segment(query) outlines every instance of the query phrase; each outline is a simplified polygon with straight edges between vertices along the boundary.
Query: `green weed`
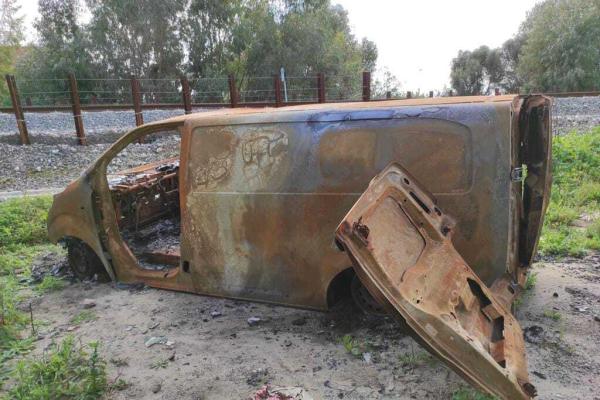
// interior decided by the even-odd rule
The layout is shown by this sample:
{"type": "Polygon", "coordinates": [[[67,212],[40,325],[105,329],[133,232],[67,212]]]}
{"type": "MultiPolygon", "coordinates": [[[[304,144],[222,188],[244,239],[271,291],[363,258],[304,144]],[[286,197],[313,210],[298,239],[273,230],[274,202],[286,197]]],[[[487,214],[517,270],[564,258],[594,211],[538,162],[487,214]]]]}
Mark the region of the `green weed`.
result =
{"type": "Polygon", "coordinates": [[[530,290],[534,288],[537,282],[537,276],[538,274],[534,272],[528,274],[525,285],[525,290],[530,290]]]}
{"type": "Polygon", "coordinates": [[[544,311],[543,315],[547,318],[554,319],[552,320],[557,321],[561,319],[561,315],[558,311],[554,310],[547,310],[545,311],[544,311]]]}
{"type": "Polygon", "coordinates": [[[422,351],[417,352],[411,351],[412,352],[401,354],[399,358],[400,363],[406,366],[413,367],[417,367],[422,365],[427,364],[433,365],[436,361],[436,359],[432,357],[429,353],[422,351]]]}
{"type": "Polygon", "coordinates": [[[163,369],[167,368],[168,364],[168,360],[158,360],[154,362],[150,365],[151,370],[152,369],[163,369]]]}
{"type": "Polygon", "coordinates": [[[50,351],[39,358],[26,359],[18,362],[13,375],[15,384],[8,391],[9,398],[17,400],[76,399],[95,399],[101,397],[107,388],[105,364],[98,352],[98,342],[93,342],[88,345],[89,352],[80,345],[76,345],[72,336],[68,336],[60,344],[56,344],[50,351]]]}
{"type": "Polygon", "coordinates": [[[64,280],[56,277],[50,276],[45,276],[41,282],[35,287],[35,291],[42,294],[48,293],[60,290],[64,288],[66,284],[64,280]]]}
{"type": "Polygon", "coordinates": [[[356,357],[361,357],[363,353],[367,351],[368,347],[366,343],[362,343],[350,335],[345,335],[341,338],[341,342],[347,352],[356,357]]]}
{"type": "Polygon", "coordinates": [[[96,315],[93,311],[89,310],[82,310],[69,321],[73,325],[79,325],[83,323],[93,321],[97,319],[96,315]]]}

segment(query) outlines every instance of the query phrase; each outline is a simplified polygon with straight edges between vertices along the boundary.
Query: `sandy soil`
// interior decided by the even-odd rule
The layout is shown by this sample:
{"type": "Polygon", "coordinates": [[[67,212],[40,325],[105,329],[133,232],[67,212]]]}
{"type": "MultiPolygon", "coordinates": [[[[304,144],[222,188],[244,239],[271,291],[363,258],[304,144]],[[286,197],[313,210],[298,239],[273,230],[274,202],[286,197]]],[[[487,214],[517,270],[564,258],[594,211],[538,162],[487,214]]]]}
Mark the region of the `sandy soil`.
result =
{"type": "MultiPolygon", "coordinates": [[[[117,289],[111,284],[74,283],[63,290],[40,298],[33,310],[37,318],[48,322],[34,350],[39,353],[53,341],[73,333],[84,342],[100,339],[102,354],[108,362],[109,380],[124,379],[130,384],[126,390],[109,392],[108,399],[248,399],[265,381],[275,386],[301,387],[315,399],[450,399],[454,391],[467,384],[442,364],[430,358],[418,344],[401,332],[391,318],[366,317],[346,304],[328,314],[270,305],[234,301],[152,289],[132,290],[117,289]],[[74,326],[69,320],[81,311],[83,299],[92,299],[96,305],[91,310],[97,319],[74,326]],[[347,352],[339,339],[348,334],[357,339],[363,355],[354,356],[347,352]],[[173,344],[145,345],[146,339],[165,335],[173,344]],[[248,321],[253,316],[262,320],[252,327],[248,321]]],[[[517,316],[525,332],[531,379],[538,389],[540,399],[600,399],[600,254],[576,261],[536,263],[537,284],[525,297],[517,312],[517,316]]]]}

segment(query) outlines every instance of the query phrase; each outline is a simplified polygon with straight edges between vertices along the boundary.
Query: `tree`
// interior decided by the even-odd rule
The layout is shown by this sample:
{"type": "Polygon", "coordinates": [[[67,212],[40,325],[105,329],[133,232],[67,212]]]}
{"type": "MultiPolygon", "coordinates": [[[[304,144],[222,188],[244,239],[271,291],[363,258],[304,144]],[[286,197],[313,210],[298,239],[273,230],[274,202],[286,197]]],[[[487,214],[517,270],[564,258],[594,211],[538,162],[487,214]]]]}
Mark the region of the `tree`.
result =
{"type": "Polygon", "coordinates": [[[19,46],[24,39],[23,34],[23,16],[18,16],[21,7],[18,5],[16,0],[0,0],[0,46],[19,46]]]}
{"type": "Polygon", "coordinates": [[[126,77],[132,74],[153,78],[176,77],[180,74],[183,58],[183,47],[180,34],[181,17],[185,10],[185,0],[146,0],[141,2],[134,0],[86,0],[91,14],[91,21],[86,28],[89,33],[91,53],[98,70],[107,76],[126,77]]]}
{"type": "MultiPolygon", "coordinates": [[[[73,73],[80,78],[92,77],[91,58],[87,49],[88,44],[85,30],[80,27],[78,20],[81,9],[78,0],[39,0],[38,5],[39,16],[34,25],[38,34],[38,42],[32,46],[18,59],[16,68],[19,75],[20,89],[24,92],[34,92],[38,94],[30,96],[30,100],[35,104],[41,105],[50,104],[65,104],[69,102],[67,75],[73,73]]],[[[81,89],[85,90],[85,84],[81,89]]]]}
{"type": "Polygon", "coordinates": [[[234,39],[234,31],[240,17],[242,6],[242,0],[192,0],[181,22],[181,28],[182,40],[186,43],[189,50],[187,58],[187,70],[195,76],[202,76],[221,75],[226,73],[226,65],[230,59],[229,49],[234,39]]]}
{"type": "MultiPolygon", "coordinates": [[[[20,8],[17,4],[16,0],[0,0],[0,79],[4,80],[5,74],[10,74],[14,71],[15,57],[23,38],[23,17],[18,15],[20,8]]],[[[8,89],[5,84],[0,83],[0,105],[9,105],[9,98],[8,89]]]]}
{"type": "Polygon", "coordinates": [[[565,91],[594,90],[600,88],[600,2],[596,0],[547,0],[534,6],[521,28],[521,33],[527,37],[522,49],[518,65],[518,71],[525,83],[525,90],[548,91],[565,91]]]}
{"type": "MultiPolygon", "coordinates": [[[[327,83],[332,97],[360,96],[361,79],[360,72],[365,69],[373,69],[377,55],[376,47],[373,42],[366,41],[358,42],[351,33],[346,12],[341,6],[331,5],[330,0],[296,1],[282,1],[250,0],[244,2],[238,23],[233,29],[233,39],[230,49],[231,59],[228,70],[236,74],[236,78],[243,86],[251,76],[267,76],[277,72],[280,67],[285,67],[288,76],[297,77],[312,77],[320,71],[328,75],[327,83]]],[[[261,84],[271,87],[271,82],[265,79],[261,84]]]]}
{"type": "Polygon", "coordinates": [[[521,52],[524,43],[526,39],[526,35],[521,33],[504,42],[500,50],[500,54],[503,72],[505,77],[501,80],[500,85],[504,90],[510,93],[518,93],[524,82],[517,70],[521,52]]]}
{"type": "Polygon", "coordinates": [[[459,95],[471,95],[486,94],[490,93],[493,87],[499,86],[504,77],[504,73],[500,49],[491,49],[486,46],[482,46],[472,51],[460,51],[457,57],[453,59],[451,70],[451,79],[452,87],[456,90],[459,95]]]}
{"type": "Polygon", "coordinates": [[[381,71],[382,79],[376,79],[373,84],[372,91],[372,98],[387,98],[388,92],[391,98],[399,97],[400,93],[401,84],[397,77],[387,68],[385,68],[381,71]]]}

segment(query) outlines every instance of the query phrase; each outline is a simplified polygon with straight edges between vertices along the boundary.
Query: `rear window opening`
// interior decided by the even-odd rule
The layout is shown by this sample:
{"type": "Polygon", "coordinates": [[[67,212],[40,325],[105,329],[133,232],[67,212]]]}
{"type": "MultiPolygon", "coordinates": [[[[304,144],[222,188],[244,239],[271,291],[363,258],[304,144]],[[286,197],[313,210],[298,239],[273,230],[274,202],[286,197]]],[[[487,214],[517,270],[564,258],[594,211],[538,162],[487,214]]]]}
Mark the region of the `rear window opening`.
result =
{"type": "Polygon", "coordinates": [[[180,266],[180,218],[179,195],[179,163],[180,137],[178,132],[159,132],[144,137],[142,142],[135,142],[130,144],[112,159],[108,167],[107,177],[121,237],[136,258],[140,267],[150,270],[163,270],[180,266]]]}

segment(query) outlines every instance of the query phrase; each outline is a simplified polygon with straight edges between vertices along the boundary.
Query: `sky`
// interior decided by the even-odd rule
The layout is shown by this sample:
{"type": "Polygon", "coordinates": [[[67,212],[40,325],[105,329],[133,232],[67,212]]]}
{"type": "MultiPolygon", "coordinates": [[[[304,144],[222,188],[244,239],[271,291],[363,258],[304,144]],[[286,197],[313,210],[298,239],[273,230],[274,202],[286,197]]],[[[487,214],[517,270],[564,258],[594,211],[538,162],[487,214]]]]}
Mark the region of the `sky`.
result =
{"type": "MultiPolygon", "coordinates": [[[[357,38],[366,37],[377,44],[379,56],[378,61],[379,72],[387,67],[402,83],[402,90],[427,92],[431,90],[440,90],[449,85],[450,66],[452,58],[456,56],[459,50],[473,49],[482,45],[497,47],[516,33],[528,10],[542,0],[332,0],[333,3],[342,5],[348,12],[351,27],[357,38]]],[[[37,15],[37,0],[19,0],[22,13],[26,17],[27,38],[31,39],[34,35],[32,24],[37,15]]]]}
{"type": "Polygon", "coordinates": [[[402,83],[402,90],[408,90],[425,92],[442,89],[445,85],[449,87],[449,78],[451,61],[457,54],[459,50],[469,50],[484,45],[496,48],[516,33],[527,12],[541,0],[331,0],[341,5],[348,11],[351,26],[357,38],[366,37],[377,44],[379,55],[377,65],[381,68],[387,67],[402,83]]]}

